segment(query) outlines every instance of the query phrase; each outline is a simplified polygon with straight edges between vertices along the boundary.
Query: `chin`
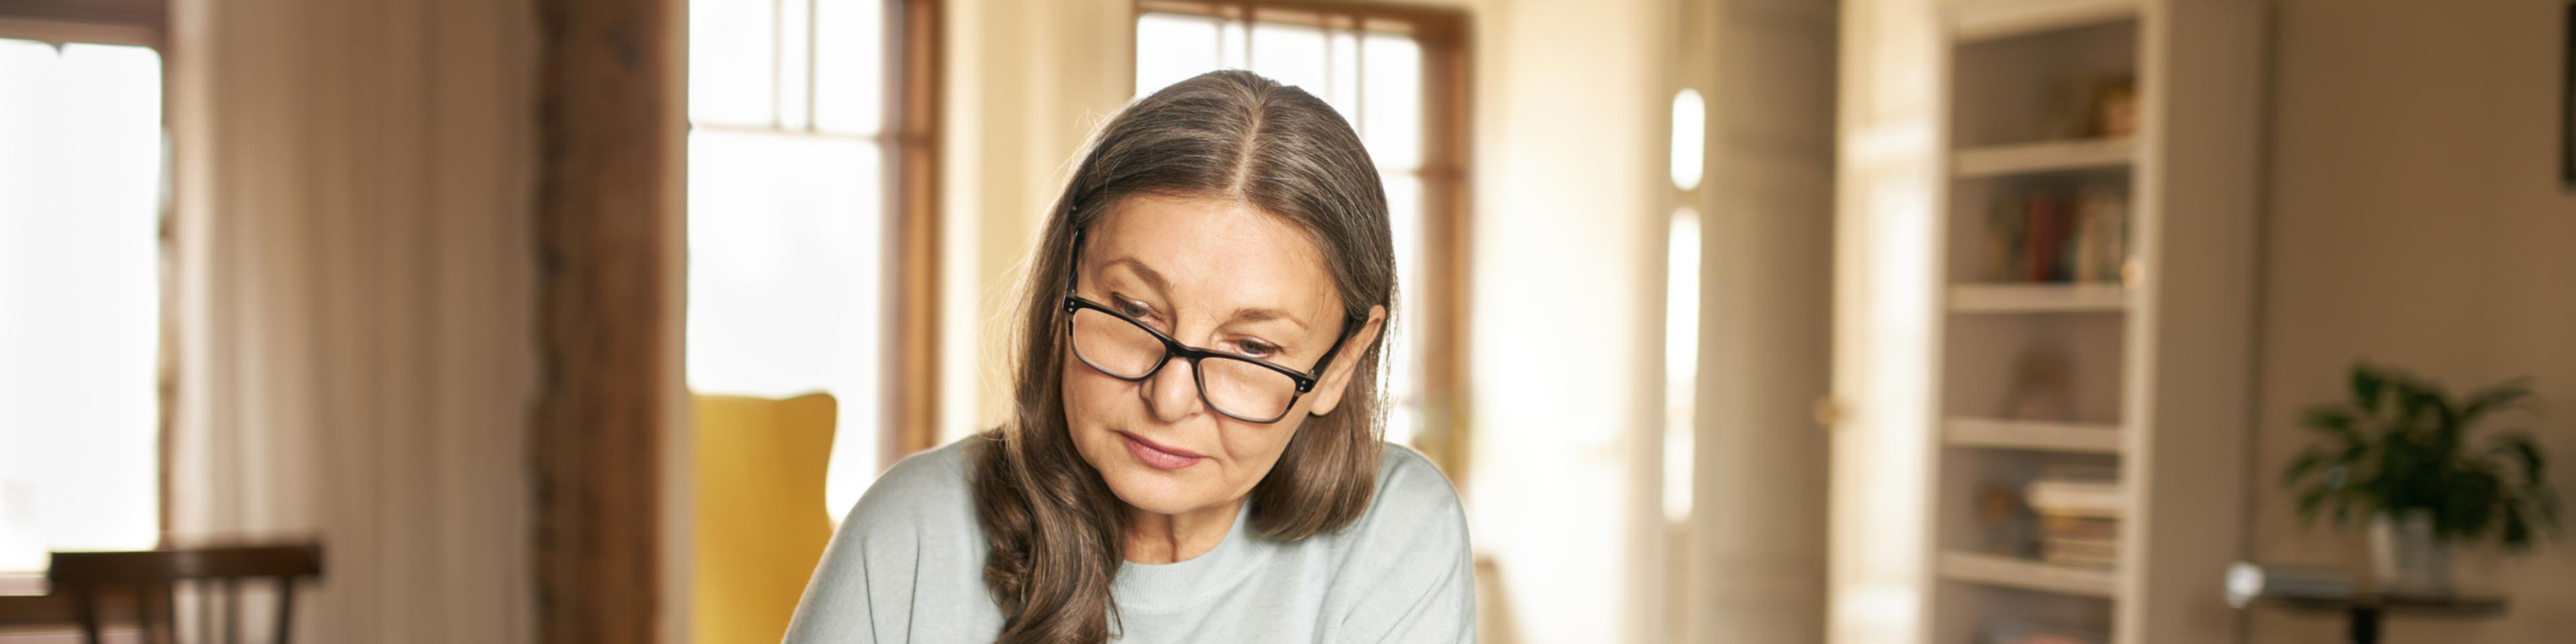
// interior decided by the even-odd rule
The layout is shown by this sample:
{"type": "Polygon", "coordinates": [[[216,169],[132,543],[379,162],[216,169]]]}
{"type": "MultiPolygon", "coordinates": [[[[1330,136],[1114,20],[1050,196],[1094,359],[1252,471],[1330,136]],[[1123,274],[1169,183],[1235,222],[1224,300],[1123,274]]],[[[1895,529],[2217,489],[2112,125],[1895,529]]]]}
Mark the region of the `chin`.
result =
{"type": "Polygon", "coordinates": [[[1214,462],[1204,462],[1183,470],[1160,470],[1134,460],[1118,435],[1103,432],[1105,440],[1082,441],[1081,455],[1102,477],[1106,484],[1120,501],[1139,510],[1161,514],[1176,514],[1212,505],[1223,500],[1206,493],[1198,480],[1207,473],[1196,470],[1214,467],[1214,462]]]}
{"type": "Polygon", "coordinates": [[[1139,510],[1159,514],[1179,514],[1207,506],[1197,496],[1175,488],[1171,481],[1133,480],[1140,478],[1161,478],[1152,474],[1132,473],[1128,477],[1109,476],[1108,481],[1113,494],[1126,504],[1139,510]]]}

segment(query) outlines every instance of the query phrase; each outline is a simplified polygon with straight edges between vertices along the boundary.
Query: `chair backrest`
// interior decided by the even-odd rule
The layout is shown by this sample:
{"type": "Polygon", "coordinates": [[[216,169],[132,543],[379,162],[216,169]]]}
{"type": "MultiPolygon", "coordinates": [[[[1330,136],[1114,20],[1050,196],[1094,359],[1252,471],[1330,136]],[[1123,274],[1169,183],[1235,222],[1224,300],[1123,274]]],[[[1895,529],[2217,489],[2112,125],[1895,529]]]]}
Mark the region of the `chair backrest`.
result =
{"type": "Polygon", "coordinates": [[[127,593],[143,644],[178,641],[175,593],[181,582],[193,582],[204,601],[196,621],[198,640],[216,642],[213,618],[221,612],[223,642],[239,644],[242,581],[272,581],[277,594],[274,634],[277,644],[288,644],[291,628],[295,585],[298,580],[321,577],[323,548],[316,543],[111,552],[52,552],[48,574],[50,593],[71,597],[85,637],[90,644],[98,644],[110,593],[127,593]]]}
{"type": "Polygon", "coordinates": [[[782,640],[802,593],[832,535],[831,514],[826,507],[826,484],[838,412],[836,400],[827,394],[810,394],[782,400],[703,394],[694,398],[692,557],[689,641],[705,644],[775,643],[782,640]]]}

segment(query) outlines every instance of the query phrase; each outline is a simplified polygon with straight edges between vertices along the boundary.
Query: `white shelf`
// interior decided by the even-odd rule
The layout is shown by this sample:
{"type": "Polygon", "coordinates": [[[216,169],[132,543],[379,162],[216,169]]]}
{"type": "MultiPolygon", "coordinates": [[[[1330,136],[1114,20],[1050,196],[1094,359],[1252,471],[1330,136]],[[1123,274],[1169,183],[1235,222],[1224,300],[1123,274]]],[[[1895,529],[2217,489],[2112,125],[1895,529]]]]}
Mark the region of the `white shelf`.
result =
{"type": "Polygon", "coordinates": [[[1950,22],[1954,41],[1961,43],[2006,38],[2133,19],[2141,13],[2139,0],[1978,0],[1960,4],[1951,9],[1950,22]]]}
{"type": "Polygon", "coordinates": [[[2121,430],[2116,424],[2072,423],[1983,418],[1951,418],[1945,422],[1944,443],[1957,446],[2074,453],[2117,454],[2121,451],[2121,430]]]}
{"type": "Polygon", "coordinates": [[[1960,551],[1942,552],[1938,562],[1938,576],[1946,580],[2061,594],[2110,599],[2115,597],[2118,577],[2114,571],[2053,565],[2012,557],[1960,551]]]}
{"type": "Polygon", "coordinates": [[[1956,284],[1951,287],[1949,296],[1950,310],[1963,313],[2053,313],[2076,312],[2119,312],[2129,307],[2129,289],[2113,284],[2018,283],[1956,284]]]}
{"type": "Polygon", "coordinates": [[[1953,152],[1951,163],[1953,174],[1959,177],[1988,177],[2046,173],[2132,165],[2136,157],[2136,144],[2131,138],[2114,139],[2079,139],[1965,148],[1953,152]]]}

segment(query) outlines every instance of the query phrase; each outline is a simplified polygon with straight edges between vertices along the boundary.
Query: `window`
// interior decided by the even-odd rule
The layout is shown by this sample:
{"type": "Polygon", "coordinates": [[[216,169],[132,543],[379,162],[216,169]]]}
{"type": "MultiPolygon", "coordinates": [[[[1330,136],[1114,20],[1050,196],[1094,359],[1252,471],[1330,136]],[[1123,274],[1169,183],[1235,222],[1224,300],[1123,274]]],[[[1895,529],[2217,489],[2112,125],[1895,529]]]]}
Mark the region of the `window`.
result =
{"type": "MultiPolygon", "coordinates": [[[[1678,207],[1670,217],[1668,233],[1664,376],[1663,507],[1668,523],[1685,524],[1692,513],[1695,458],[1696,399],[1701,321],[1701,259],[1703,240],[1699,213],[1688,205],[1678,207]]],[[[1696,89],[1683,88],[1673,98],[1669,168],[1673,188],[1688,194],[1700,186],[1705,175],[1706,103],[1696,89]]]]}
{"type": "Polygon", "coordinates": [[[924,307],[897,280],[928,244],[914,242],[928,203],[912,185],[927,177],[925,115],[906,88],[925,87],[927,79],[894,64],[921,49],[898,38],[919,24],[920,0],[692,0],[690,10],[687,242],[689,246],[686,378],[696,392],[778,397],[821,391],[833,394],[840,405],[825,502],[832,517],[851,506],[885,460],[885,433],[905,400],[929,401],[925,378],[887,378],[910,356],[893,341],[912,312],[924,307]]]}
{"type": "Polygon", "coordinates": [[[1462,465],[1464,433],[1456,415],[1462,403],[1465,238],[1463,148],[1464,20],[1458,14],[1432,10],[1334,7],[1301,3],[1227,3],[1148,0],[1136,21],[1136,90],[1138,97],[1204,72],[1224,68],[1246,69],[1310,92],[1335,107],[1356,128],[1375,159],[1387,193],[1397,257],[1400,303],[1389,338],[1387,441],[1417,445],[1446,468],[1462,465]]]}
{"type": "Polygon", "coordinates": [[[151,549],[159,538],[161,492],[163,200],[165,158],[159,54],[148,47],[0,38],[0,571],[42,571],[49,550],[151,549]]]}

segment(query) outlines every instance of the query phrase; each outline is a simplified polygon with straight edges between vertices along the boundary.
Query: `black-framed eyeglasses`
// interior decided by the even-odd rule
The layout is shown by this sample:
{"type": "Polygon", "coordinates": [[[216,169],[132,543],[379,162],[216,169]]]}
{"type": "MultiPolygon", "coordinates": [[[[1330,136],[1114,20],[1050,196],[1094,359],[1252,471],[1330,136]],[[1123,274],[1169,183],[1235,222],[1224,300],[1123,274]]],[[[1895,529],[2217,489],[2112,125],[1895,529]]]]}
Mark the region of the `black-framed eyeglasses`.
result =
{"type": "Polygon", "coordinates": [[[1303,395],[1310,392],[1361,320],[1348,319],[1339,337],[1310,370],[1304,372],[1247,356],[1190,347],[1122,312],[1076,295],[1083,229],[1075,229],[1067,270],[1064,310],[1073,351],[1081,361],[1104,374],[1132,383],[1148,380],[1176,356],[1191,362],[1200,397],[1212,409],[1235,419],[1264,424],[1279,422],[1303,395]]]}

